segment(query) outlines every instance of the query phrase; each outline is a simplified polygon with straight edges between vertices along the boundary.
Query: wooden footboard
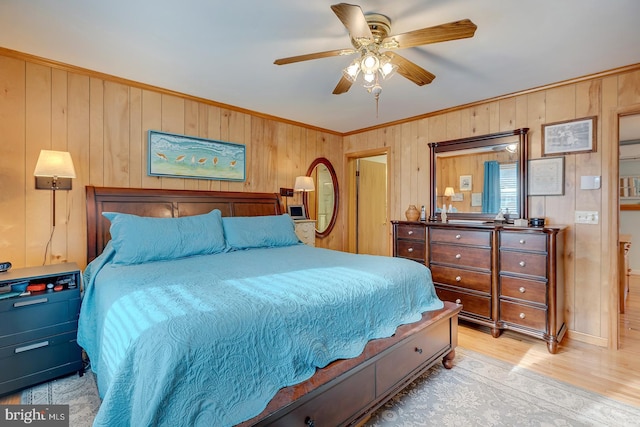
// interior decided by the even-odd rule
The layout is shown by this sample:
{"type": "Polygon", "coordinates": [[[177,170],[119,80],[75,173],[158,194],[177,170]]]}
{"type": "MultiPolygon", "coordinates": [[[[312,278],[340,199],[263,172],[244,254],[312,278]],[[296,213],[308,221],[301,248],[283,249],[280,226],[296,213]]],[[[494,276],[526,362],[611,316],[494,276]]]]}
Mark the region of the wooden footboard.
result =
{"type": "Polygon", "coordinates": [[[359,357],[337,361],[318,371],[313,377],[302,383],[281,389],[261,414],[241,424],[241,426],[304,426],[336,426],[357,424],[365,420],[378,408],[440,360],[447,369],[451,368],[457,344],[457,334],[458,316],[461,306],[446,301],[443,309],[424,313],[420,321],[399,327],[394,336],[369,342],[359,357]]]}

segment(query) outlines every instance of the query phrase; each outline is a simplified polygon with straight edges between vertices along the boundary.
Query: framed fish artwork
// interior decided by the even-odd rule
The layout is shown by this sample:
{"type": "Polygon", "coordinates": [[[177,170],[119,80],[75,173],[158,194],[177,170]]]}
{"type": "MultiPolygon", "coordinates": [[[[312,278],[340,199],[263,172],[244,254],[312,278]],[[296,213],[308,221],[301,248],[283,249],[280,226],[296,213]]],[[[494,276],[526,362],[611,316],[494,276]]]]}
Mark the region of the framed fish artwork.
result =
{"type": "Polygon", "coordinates": [[[246,147],[242,144],[212,140],[196,137],[149,130],[148,135],[148,176],[237,181],[246,181],[246,147]]]}

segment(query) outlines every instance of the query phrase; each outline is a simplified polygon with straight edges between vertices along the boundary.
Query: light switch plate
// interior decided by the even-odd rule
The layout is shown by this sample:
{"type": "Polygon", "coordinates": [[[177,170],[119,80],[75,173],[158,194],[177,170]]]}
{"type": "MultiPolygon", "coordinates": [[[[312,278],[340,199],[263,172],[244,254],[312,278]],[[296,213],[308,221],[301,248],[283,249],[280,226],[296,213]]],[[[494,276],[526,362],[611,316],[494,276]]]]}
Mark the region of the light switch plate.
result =
{"type": "Polygon", "coordinates": [[[599,176],[581,176],[581,184],[580,188],[584,190],[599,189],[600,187],[601,181],[601,177],[599,176]]]}
{"type": "Polygon", "coordinates": [[[575,211],[575,223],[588,224],[599,224],[599,215],[598,211],[575,211]]]}

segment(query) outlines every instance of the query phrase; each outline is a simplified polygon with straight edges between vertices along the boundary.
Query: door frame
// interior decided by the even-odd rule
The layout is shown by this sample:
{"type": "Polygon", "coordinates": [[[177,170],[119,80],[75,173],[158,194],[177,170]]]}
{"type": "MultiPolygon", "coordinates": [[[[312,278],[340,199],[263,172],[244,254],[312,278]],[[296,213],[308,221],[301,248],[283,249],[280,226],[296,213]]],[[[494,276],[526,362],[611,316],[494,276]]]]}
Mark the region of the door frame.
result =
{"type": "Polygon", "coordinates": [[[620,349],[620,321],[619,298],[619,274],[618,269],[619,261],[619,233],[620,211],[619,188],[619,141],[619,135],[620,117],[629,115],[640,114],[640,104],[634,104],[629,106],[616,108],[612,109],[610,116],[611,141],[609,154],[611,157],[611,170],[609,186],[609,194],[615,195],[615,203],[605,203],[609,208],[609,216],[611,219],[609,222],[609,234],[612,238],[609,239],[609,265],[616,267],[610,269],[609,277],[611,285],[609,295],[610,324],[609,327],[609,349],[620,349]]]}
{"type": "Polygon", "coordinates": [[[387,173],[386,207],[388,246],[389,250],[391,247],[391,235],[389,223],[390,213],[389,197],[390,179],[393,173],[392,169],[391,152],[390,146],[345,153],[344,164],[344,172],[346,193],[346,226],[343,230],[343,238],[345,251],[355,253],[356,237],[356,222],[355,218],[356,206],[356,184],[350,171],[355,170],[355,164],[358,159],[381,155],[385,155],[387,159],[386,165],[387,173]]]}

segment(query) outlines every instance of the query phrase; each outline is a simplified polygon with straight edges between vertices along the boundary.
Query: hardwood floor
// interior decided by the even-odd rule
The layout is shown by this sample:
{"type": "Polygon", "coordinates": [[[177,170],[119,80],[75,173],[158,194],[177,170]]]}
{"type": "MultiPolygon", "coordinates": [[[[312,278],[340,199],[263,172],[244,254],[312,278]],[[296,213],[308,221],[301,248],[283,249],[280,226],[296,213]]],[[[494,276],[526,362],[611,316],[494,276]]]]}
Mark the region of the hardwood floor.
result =
{"type": "MultiPolygon", "coordinates": [[[[629,295],[627,301],[626,313],[621,316],[621,350],[613,351],[603,348],[566,339],[560,344],[558,353],[554,355],[548,353],[546,345],[543,341],[506,331],[497,339],[490,334],[465,325],[459,326],[459,346],[476,351],[560,380],[610,397],[620,401],[640,407],[640,339],[640,276],[631,276],[629,295]]],[[[0,404],[15,404],[20,402],[20,393],[0,398],[0,404]]]]}
{"type": "Polygon", "coordinates": [[[490,334],[474,328],[461,325],[459,329],[459,346],[479,352],[557,379],[607,396],[620,401],[640,407],[640,340],[640,276],[631,276],[629,293],[625,314],[621,316],[621,348],[616,351],[566,339],[560,344],[558,353],[553,355],[548,353],[545,342],[507,331],[495,340],[490,334]]]}

